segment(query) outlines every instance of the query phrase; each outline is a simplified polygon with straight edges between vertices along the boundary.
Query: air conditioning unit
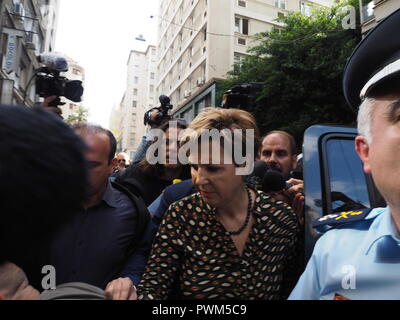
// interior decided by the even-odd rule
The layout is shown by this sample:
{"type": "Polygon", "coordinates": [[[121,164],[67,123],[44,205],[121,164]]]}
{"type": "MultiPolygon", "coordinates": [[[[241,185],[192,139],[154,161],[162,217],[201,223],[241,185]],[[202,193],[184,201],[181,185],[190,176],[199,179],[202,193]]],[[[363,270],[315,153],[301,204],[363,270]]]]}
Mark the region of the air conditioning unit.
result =
{"type": "Polygon", "coordinates": [[[205,81],[204,77],[200,77],[198,78],[196,83],[198,87],[202,86],[205,82],[205,81]]]}
{"type": "Polygon", "coordinates": [[[184,93],[184,98],[187,98],[191,96],[191,91],[187,90],[185,90],[184,93]]]}

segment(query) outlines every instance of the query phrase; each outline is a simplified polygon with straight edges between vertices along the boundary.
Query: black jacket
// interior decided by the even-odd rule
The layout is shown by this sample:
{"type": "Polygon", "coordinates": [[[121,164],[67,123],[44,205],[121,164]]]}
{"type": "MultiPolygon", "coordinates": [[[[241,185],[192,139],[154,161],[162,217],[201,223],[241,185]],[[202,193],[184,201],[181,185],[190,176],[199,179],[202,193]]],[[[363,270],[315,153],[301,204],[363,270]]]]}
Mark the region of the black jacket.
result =
{"type": "MultiPolygon", "coordinates": [[[[169,180],[165,180],[161,178],[162,174],[162,170],[159,166],[155,169],[153,174],[146,174],[140,164],[133,164],[126,169],[121,175],[116,178],[116,182],[117,182],[125,186],[129,191],[138,196],[142,197],[146,205],[149,206],[163,191],[167,186],[171,185],[173,181],[169,180]]],[[[183,170],[181,176],[176,179],[185,180],[191,178],[189,166],[183,166],[183,170]]]]}

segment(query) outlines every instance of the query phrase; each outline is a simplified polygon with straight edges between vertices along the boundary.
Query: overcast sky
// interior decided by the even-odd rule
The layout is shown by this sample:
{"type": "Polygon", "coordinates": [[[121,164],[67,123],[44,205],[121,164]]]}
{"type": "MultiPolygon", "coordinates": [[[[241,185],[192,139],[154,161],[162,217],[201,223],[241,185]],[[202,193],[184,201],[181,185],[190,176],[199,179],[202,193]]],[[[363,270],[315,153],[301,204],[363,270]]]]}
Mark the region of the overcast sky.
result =
{"type": "Polygon", "coordinates": [[[84,98],[84,104],[89,110],[89,121],[96,123],[108,128],[110,112],[114,104],[118,104],[122,99],[126,84],[128,56],[131,50],[145,50],[149,44],[156,44],[157,28],[158,0],[61,0],[55,50],[69,56],[85,69],[86,75],[84,98]],[[147,41],[143,42],[134,39],[141,33],[147,41]]]}

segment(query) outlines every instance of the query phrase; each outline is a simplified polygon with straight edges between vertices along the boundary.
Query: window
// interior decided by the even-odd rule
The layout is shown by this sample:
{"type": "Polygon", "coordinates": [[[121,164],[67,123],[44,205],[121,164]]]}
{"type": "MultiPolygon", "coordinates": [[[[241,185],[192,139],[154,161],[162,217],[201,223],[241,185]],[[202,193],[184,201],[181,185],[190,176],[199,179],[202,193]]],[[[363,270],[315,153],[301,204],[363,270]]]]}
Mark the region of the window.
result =
{"type": "Polygon", "coordinates": [[[330,183],[331,208],[332,212],[347,211],[370,206],[365,175],[364,175],[361,162],[354,150],[354,141],[351,139],[341,139],[337,137],[332,138],[327,140],[326,145],[327,164],[330,183]]]}
{"type": "Polygon", "coordinates": [[[374,1],[363,0],[362,3],[362,11],[363,21],[366,21],[370,19],[374,18],[374,1]]]}
{"type": "Polygon", "coordinates": [[[132,107],[135,108],[137,107],[137,101],[133,100],[135,101],[132,101],[132,107]]]}
{"type": "Polygon", "coordinates": [[[239,17],[235,17],[235,32],[241,33],[247,35],[248,35],[248,19],[243,18],[239,17]]]}
{"type": "Polygon", "coordinates": [[[135,97],[138,93],[138,89],[134,88],[136,89],[133,89],[133,95],[135,95],[135,97]]]}
{"type": "Polygon", "coordinates": [[[242,7],[246,7],[246,2],[241,0],[239,0],[238,3],[238,5],[242,7]]]}
{"type": "Polygon", "coordinates": [[[135,76],[134,79],[134,84],[138,84],[139,78],[135,76]]]}
{"type": "Polygon", "coordinates": [[[150,89],[149,87],[150,90],[150,93],[154,93],[154,85],[150,85],[150,89]]]}
{"type": "Polygon", "coordinates": [[[180,117],[184,119],[188,122],[192,121],[194,117],[194,112],[193,108],[190,108],[181,113],[180,117]]]}
{"type": "Polygon", "coordinates": [[[155,79],[155,73],[150,73],[150,79],[155,79]]]}
{"type": "Polygon", "coordinates": [[[238,38],[238,44],[242,45],[246,45],[246,39],[242,38],[238,38]]]}
{"type": "Polygon", "coordinates": [[[234,63],[237,64],[241,64],[244,59],[245,59],[245,55],[243,54],[242,54],[235,52],[234,55],[234,63]]]}
{"type": "Polygon", "coordinates": [[[194,113],[195,111],[195,116],[199,114],[198,113],[202,111],[206,106],[206,101],[207,100],[203,99],[195,104],[195,108],[194,113]]]}
{"type": "Polygon", "coordinates": [[[275,6],[281,9],[286,9],[286,0],[275,0],[275,6]]]}
{"type": "Polygon", "coordinates": [[[311,15],[311,11],[312,7],[311,5],[305,2],[301,1],[300,4],[300,8],[301,14],[302,14],[308,17],[309,16],[311,15]]]}

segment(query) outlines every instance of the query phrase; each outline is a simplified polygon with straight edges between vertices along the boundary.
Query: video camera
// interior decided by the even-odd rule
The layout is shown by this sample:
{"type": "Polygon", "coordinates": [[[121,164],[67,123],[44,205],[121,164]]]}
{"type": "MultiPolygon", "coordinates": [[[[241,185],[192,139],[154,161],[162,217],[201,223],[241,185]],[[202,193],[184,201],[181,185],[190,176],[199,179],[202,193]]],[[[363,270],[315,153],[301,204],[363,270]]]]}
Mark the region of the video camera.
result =
{"type": "Polygon", "coordinates": [[[250,83],[246,83],[237,85],[233,87],[224,93],[222,100],[222,108],[231,108],[248,109],[250,105],[254,105],[256,94],[260,92],[262,88],[262,82],[254,82],[250,83]]]}
{"type": "MultiPolygon", "coordinates": [[[[36,93],[41,97],[57,96],[59,97],[63,96],[75,102],[80,102],[83,92],[82,81],[78,80],[70,80],[65,77],[60,76],[60,72],[64,72],[68,71],[68,63],[64,57],[51,53],[41,54],[37,60],[46,66],[36,69],[36,93]]],[[[52,106],[62,105],[59,98],[49,104],[52,106]]]]}
{"type": "Polygon", "coordinates": [[[170,99],[168,96],[164,95],[160,95],[159,100],[161,105],[159,107],[155,107],[147,111],[144,115],[144,124],[147,125],[154,125],[158,126],[162,124],[164,121],[172,119],[171,118],[171,116],[167,113],[174,107],[172,106],[174,105],[170,104],[170,99]],[[158,110],[159,114],[157,115],[155,120],[152,120],[150,116],[153,110],[158,110]]]}

